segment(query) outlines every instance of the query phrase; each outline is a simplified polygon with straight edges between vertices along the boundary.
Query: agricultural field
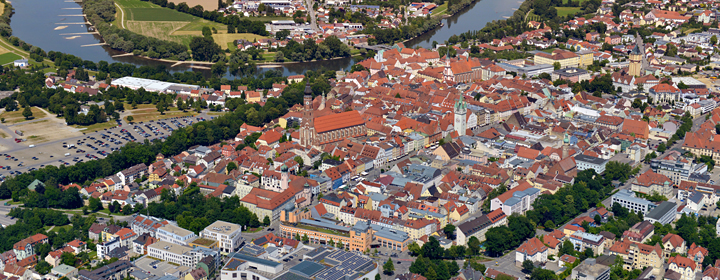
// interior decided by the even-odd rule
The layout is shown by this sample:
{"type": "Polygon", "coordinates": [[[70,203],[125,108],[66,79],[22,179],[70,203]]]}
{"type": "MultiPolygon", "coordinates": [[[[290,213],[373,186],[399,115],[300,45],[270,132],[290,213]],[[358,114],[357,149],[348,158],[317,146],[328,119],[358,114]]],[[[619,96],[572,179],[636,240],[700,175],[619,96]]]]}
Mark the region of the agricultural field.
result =
{"type": "Polygon", "coordinates": [[[196,19],[194,16],[166,8],[158,7],[151,8],[128,8],[130,9],[123,8],[126,13],[127,21],[171,21],[188,22],[192,21],[196,19]]]}
{"type": "MultiPolygon", "coordinates": [[[[182,13],[147,2],[138,0],[116,0],[115,2],[121,7],[124,14],[125,28],[131,31],[147,36],[188,45],[194,36],[202,36],[202,31],[203,27],[215,28],[217,34],[212,35],[218,45],[224,48],[233,48],[232,41],[239,39],[246,39],[252,41],[256,39],[261,39],[266,37],[250,34],[227,34],[227,26],[219,23],[213,22],[197,17],[188,14],[182,13]]],[[[191,3],[186,3],[191,7],[200,4],[200,2],[207,2],[217,6],[217,2],[202,0],[195,0],[191,3]]],[[[116,25],[121,26],[119,22],[122,11],[117,12],[118,19],[116,25]]],[[[211,8],[213,11],[216,7],[211,8]]]]}
{"type": "Polygon", "coordinates": [[[188,46],[192,39],[193,35],[175,35],[174,32],[185,25],[188,22],[168,21],[128,21],[125,26],[131,31],[159,39],[180,43],[188,46]]]}
{"type": "Polygon", "coordinates": [[[209,11],[217,10],[218,8],[218,2],[214,0],[173,0],[167,2],[172,2],[176,4],[176,5],[181,3],[184,2],[191,8],[200,5],[202,6],[204,10],[209,11]]]}

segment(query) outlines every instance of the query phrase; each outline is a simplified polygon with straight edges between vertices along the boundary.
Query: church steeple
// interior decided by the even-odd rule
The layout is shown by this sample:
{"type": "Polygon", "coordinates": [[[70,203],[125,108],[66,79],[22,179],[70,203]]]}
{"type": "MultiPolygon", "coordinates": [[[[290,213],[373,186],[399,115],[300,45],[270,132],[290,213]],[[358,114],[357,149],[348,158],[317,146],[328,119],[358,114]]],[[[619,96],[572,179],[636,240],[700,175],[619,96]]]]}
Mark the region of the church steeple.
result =
{"type": "Polygon", "coordinates": [[[446,81],[453,81],[454,79],[454,77],[450,64],[449,54],[450,53],[446,54],[445,64],[445,68],[443,71],[443,76],[446,81]]]}
{"type": "Polygon", "coordinates": [[[312,90],[309,82],[306,82],[306,85],[304,93],[304,107],[300,134],[301,138],[301,145],[307,147],[312,146],[313,144],[314,132],[313,117],[313,103],[312,90]]]}
{"type": "Polygon", "coordinates": [[[460,137],[466,134],[467,124],[467,104],[464,99],[466,97],[462,94],[455,104],[454,109],[454,127],[460,137]]]}

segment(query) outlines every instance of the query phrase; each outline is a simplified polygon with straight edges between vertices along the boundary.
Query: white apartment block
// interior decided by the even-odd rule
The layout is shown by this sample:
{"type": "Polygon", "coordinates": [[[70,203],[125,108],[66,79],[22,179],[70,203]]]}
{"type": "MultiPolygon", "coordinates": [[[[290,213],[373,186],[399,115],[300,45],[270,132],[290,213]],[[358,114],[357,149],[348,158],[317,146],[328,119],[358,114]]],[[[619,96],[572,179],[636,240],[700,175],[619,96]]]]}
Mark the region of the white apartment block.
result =
{"type": "Polygon", "coordinates": [[[187,230],[171,224],[168,224],[161,227],[157,230],[156,236],[159,240],[180,245],[186,245],[197,238],[197,235],[191,231],[187,230]]]}
{"type": "Polygon", "coordinates": [[[201,237],[218,241],[220,250],[226,253],[235,252],[240,246],[242,242],[241,233],[241,226],[237,224],[221,221],[218,220],[204,229],[200,234],[201,237]]]}

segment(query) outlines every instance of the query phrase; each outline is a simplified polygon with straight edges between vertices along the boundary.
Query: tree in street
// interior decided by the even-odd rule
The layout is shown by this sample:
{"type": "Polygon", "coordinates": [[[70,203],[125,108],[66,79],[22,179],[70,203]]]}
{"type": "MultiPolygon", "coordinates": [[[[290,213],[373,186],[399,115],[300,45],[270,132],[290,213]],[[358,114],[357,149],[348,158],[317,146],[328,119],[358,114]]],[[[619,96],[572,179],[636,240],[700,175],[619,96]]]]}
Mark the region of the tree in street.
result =
{"type": "Polygon", "coordinates": [[[454,231],[455,233],[456,227],[452,224],[448,223],[443,229],[444,232],[448,239],[454,240],[455,238],[454,231]]]}
{"type": "Polygon", "coordinates": [[[388,258],[387,262],[383,265],[383,270],[386,275],[392,275],[395,270],[393,262],[391,258],[388,258]]]}
{"type": "Polygon", "coordinates": [[[532,272],[535,267],[532,261],[528,259],[526,259],[526,260],[522,262],[522,267],[523,269],[526,273],[531,272],[532,272]]]}
{"type": "Polygon", "coordinates": [[[263,224],[266,226],[270,225],[271,222],[269,217],[267,216],[265,216],[263,220],[263,224]]]}

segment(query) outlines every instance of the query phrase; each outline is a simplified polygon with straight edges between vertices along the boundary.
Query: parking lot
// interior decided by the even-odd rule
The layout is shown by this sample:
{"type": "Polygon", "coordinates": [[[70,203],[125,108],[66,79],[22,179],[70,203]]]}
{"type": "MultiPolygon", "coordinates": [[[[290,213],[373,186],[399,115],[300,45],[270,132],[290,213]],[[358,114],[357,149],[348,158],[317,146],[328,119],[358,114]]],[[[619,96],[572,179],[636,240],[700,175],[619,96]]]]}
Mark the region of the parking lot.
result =
{"type": "Polygon", "coordinates": [[[211,117],[201,115],[194,117],[172,118],[163,120],[135,123],[130,124],[122,120],[116,127],[86,134],[82,136],[33,145],[29,145],[20,149],[10,150],[0,153],[0,180],[4,180],[6,176],[11,176],[38,169],[50,165],[58,166],[63,165],[70,165],[80,162],[102,158],[119,149],[128,142],[142,142],[146,139],[150,140],[167,138],[175,129],[187,126],[199,121],[211,119],[211,117]]]}
{"type": "Polygon", "coordinates": [[[155,259],[151,258],[146,255],[134,261],[134,265],[143,271],[151,275],[172,275],[179,271],[186,270],[188,273],[192,268],[187,267],[175,265],[168,262],[155,259]]]}

